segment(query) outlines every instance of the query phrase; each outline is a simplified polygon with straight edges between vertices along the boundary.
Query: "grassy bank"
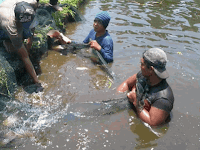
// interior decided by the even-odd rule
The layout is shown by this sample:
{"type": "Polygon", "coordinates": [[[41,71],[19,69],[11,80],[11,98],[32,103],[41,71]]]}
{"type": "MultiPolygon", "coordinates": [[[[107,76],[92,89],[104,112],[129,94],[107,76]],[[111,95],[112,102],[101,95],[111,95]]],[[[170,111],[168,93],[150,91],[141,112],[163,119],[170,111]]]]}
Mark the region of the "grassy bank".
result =
{"type": "MultiPolygon", "coordinates": [[[[79,4],[85,0],[58,0],[58,4],[66,4],[66,3],[75,7],[78,7],[79,4]]],[[[49,0],[41,0],[38,2],[43,3],[49,3],[49,0]]]]}
{"type": "MultiPolygon", "coordinates": [[[[74,18],[75,20],[76,13],[73,9],[73,8],[77,9],[79,5],[80,4],[85,0],[58,0],[58,5],[60,4],[64,6],[62,8],[64,9],[61,11],[57,11],[53,13],[52,12],[52,16],[53,16],[57,26],[59,27],[63,27],[64,28],[65,21],[63,20],[68,20],[65,18],[74,18]]],[[[49,3],[49,0],[40,0],[41,5],[42,4],[46,4],[49,3]]]]}

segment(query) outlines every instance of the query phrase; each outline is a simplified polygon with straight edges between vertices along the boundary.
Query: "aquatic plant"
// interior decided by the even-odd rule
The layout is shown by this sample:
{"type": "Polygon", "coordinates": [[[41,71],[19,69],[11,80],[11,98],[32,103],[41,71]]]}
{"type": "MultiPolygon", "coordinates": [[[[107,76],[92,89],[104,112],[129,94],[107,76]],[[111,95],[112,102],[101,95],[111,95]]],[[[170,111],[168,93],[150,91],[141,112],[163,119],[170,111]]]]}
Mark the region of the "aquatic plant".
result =
{"type": "Polygon", "coordinates": [[[5,91],[1,88],[0,96],[1,95],[6,96],[10,96],[11,98],[11,94],[8,87],[8,78],[6,72],[6,71],[1,65],[0,68],[0,87],[6,87],[7,91],[5,91]],[[7,92],[8,95],[7,95],[3,92],[7,92]]]}
{"type": "MultiPolygon", "coordinates": [[[[77,7],[78,5],[79,4],[85,0],[58,0],[58,3],[63,4],[68,4],[72,6],[77,7]]],[[[49,0],[41,0],[38,2],[45,4],[49,3],[49,0]]]]}
{"type": "Polygon", "coordinates": [[[39,3],[45,3],[43,4],[49,3],[49,0],[39,0],[39,3]]]}
{"type": "Polygon", "coordinates": [[[70,16],[71,15],[74,19],[75,14],[73,13],[75,12],[70,9],[70,6],[64,6],[62,11],[57,11],[53,13],[52,14],[53,17],[57,26],[64,28],[65,24],[64,25],[64,20],[65,18],[70,16]]]}
{"type": "Polygon", "coordinates": [[[47,27],[42,28],[42,31],[41,29],[35,30],[36,37],[39,38],[39,41],[34,41],[32,47],[33,48],[40,48],[46,44],[47,40],[47,34],[49,31],[50,30],[54,29],[54,28],[50,26],[45,26],[47,27]]]}
{"type": "MultiPolygon", "coordinates": [[[[47,32],[48,34],[49,30],[53,30],[54,28],[50,26],[45,26],[47,27],[37,27],[34,33],[35,35],[32,45],[31,49],[33,50],[30,52],[34,52],[34,49],[39,49],[45,46],[43,45],[46,45],[47,41],[47,32]]],[[[25,45],[26,44],[28,40],[26,38],[24,41],[25,45]]]]}
{"type": "MultiPolygon", "coordinates": [[[[73,7],[77,8],[80,3],[84,1],[85,0],[59,0],[58,3],[63,5],[62,9],[63,7],[63,10],[61,11],[57,11],[53,13],[52,14],[53,17],[55,21],[57,26],[64,28],[65,26],[64,19],[65,21],[66,17],[71,17],[75,19],[75,13],[72,9],[72,7],[73,7]]],[[[49,0],[41,0],[40,3],[49,3],[49,0]]]]}

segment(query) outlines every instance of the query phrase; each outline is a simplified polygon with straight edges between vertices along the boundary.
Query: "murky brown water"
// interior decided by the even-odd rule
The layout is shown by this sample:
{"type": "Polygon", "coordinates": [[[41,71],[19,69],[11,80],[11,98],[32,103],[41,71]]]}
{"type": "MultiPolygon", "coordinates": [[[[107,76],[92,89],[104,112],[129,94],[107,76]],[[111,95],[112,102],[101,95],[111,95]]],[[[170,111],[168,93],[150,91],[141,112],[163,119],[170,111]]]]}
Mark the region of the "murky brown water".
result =
{"type": "Polygon", "coordinates": [[[199,36],[200,30],[200,2],[197,0],[163,0],[159,3],[153,2],[149,0],[122,1],[118,0],[107,0],[101,1],[97,0],[88,2],[79,10],[86,19],[86,22],[73,23],[68,25],[66,35],[76,41],[82,41],[92,28],[93,20],[96,14],[102,10],[107,10],[110,14],[112,18],[108,28],[114,42],[114,62],[110,66],[120,80],[111,84],[108,75],[98,66],[93,64],[90,59],[86,58],[88,49],[83,49],[77,54],[69,54],[65,56],[53,51],[49,51],[47,56],[41,62],[42,73],[39,77],[46,87],[43,93],[35,94],[28,94],[22,90],[15,96],[18,100],[8,103],[7,112],[1,113],[1,119],[5,124],[1,124],[1,129],[8,133],[14,132],[13,139],[9,144],[5,146],[5,149],[47,149],[76,150],[104,149],[109,150],[113,149],[120,150],[144,149],[155,150],[171,150],[178,149],[198,150],[200,146],[200,104],[199,100],[200,82],[200,54],[199,50],[200,44],[200,40],[199,36]],[[117,97],[116,92],[116,87],[124,80],[139,70],[139,61],[143,51],[153,47],[160,47],[167,53],[169,61],[167,65],[170,76],[168,81],[174,91],[175,99],[174,108],[172,112],[172,120],[164,126],[153,129],[142,123],[136,116],[132,110],[128,108],[120,108],[125,103],[120,103],[115,108],[108,104],[101,103],[102,100],[108,100],[117,97]],[[79,70],[79,67],[87,67],[83,70],[79,70]],[[6,119],[11,123],[5,125],[6,119]]]}

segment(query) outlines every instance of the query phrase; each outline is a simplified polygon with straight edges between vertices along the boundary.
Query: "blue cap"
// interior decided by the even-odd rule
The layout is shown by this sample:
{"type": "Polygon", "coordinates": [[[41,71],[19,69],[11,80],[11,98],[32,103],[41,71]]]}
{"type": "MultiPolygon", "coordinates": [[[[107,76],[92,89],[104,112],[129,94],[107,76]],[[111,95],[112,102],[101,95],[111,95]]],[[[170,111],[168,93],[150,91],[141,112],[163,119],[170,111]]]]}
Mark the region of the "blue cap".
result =
{"type": "Polygon", "coordinates": [[[99,13],[98,13],[95,18],[96,19],[97,18],[101,20],[104,27],[105,29],[107,27],[109,23],[111,18],[108,12],[107,11],[103,11],[99,13]]]}

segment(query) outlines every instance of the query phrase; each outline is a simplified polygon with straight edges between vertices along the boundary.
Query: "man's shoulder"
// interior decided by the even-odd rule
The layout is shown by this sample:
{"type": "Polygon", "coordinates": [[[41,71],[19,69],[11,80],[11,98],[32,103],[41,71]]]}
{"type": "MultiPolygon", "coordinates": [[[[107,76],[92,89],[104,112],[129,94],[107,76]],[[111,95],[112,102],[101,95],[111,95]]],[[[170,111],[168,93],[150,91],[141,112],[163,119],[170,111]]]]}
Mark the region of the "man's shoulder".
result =
{"type": "Polygon", "coordinates": [[[112,38],[108,31],[106,29],[105,37],[106,37],[112,40],[112,38]]]}
{"type": "Polygon", "coordinates": [[[14,9],[15,2],[7,0],[0,4],[0,22],[1,26],[5,27],[10,25],[13,26],[15,18],[14,9]]]}
{"type": "Polygon", "coordinates": [[[14,9],[12,14],[11,11],[13,9],[6,7],[1,7],[0,5],[0,18],[1,20],[6,19],[10,19],[8,18],[12,15],[14,15],[14,9]]]}
{"type": "Polygon", "coordinates": [[[11,8],[20,0],[4,0],[0,5],[1,8],[11,8]]]}
{"type": "Polygon", "coordinates": [[[113,43],[112,37],[111,37],[109,33],[106,32],[104,35],[105,36],[102,36],[103,41],[106,43],[113,43]]]}
{"type": "Polygon", "coordinates": [[[167,83],[166,81],[163,81],[163,86],[162,84],[158,87],[153,87],[153,91],[151,88],[150,90],[150,94],[149,92],[148,98],[152,105],[153,106],[157,108],[161,109],[169,113],[170,113],[170,112],[173,108],[174,100],[174,96],[171,88],[167,83]]]}
{"type": "Polygon", "coordinates": [[[167,83],[166,79],[163,79],[160,85],[161,89],[161,90],[165,95],[169,95],[167,94],[173,95],[173,93],[172,89],[168,83],[167,83]]]}
{"type": "Polygon", "coordinates": [[[167,82],[166,80],[163,80],[160,84],[159,86],[151,87],[150,89],[150,93],[149,93],[154,101],[161,99],[163,99],[167,100],[171,103],[175,102],[174,101],[174,97],[173,92],[171,88],[167,82]]]}
{"type": "Polygon", "coordinates": [[[95,34],[97,33],[93,30],[95,29],[91,29],[89,33],[91,34],[95,34]]]}
{"type": "Polygon", "coordinates": [[[141,70],[137,73],[137,78],[139,78],[143,77],[141,70]]]}
{"type": "Polygon", "coordinates": [[[1,23],[1,28],[5,30],[3,31],[7,31],[5,32],[10,36],[17,36],[23,33],[20,31],[22,31],[22,27],[21,26],[17,27],[15,21],[13,20],[2,20],[1,23]]]}

